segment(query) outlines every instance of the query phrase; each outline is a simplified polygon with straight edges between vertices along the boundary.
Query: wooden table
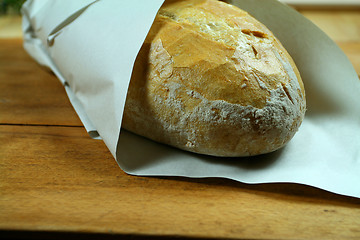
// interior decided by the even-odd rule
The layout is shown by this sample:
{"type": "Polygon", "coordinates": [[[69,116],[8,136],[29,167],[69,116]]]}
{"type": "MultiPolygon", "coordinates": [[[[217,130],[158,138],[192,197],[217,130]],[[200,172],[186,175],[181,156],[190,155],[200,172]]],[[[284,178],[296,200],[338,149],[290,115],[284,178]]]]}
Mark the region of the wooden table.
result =
{"type": "MultiPolygon", "coordinates": [[[[337,195],[311,187],[294,184],[271,184],[249,185],[222,179],[192,179],[172,177],[140,177],[130,176],[121,171],[102,141],[90,139],[70,104],[63,88],[55,76],[41,68],[23,51],[21,39],[4,39],[0,40],[0,237],[19,238],[25,239],[34,238],[60,239],[64,238],[109,239],[121,237],[127,239],[171,238],[175,236],[181,238],[292,239],[360,239],[360,199],[337,195]]],[[[326,31],[344,50],[360,74],[360,11],[307,11],[303,13],[326,31]],[[350,24],[344,26],[343,22],[350,24]]]]}

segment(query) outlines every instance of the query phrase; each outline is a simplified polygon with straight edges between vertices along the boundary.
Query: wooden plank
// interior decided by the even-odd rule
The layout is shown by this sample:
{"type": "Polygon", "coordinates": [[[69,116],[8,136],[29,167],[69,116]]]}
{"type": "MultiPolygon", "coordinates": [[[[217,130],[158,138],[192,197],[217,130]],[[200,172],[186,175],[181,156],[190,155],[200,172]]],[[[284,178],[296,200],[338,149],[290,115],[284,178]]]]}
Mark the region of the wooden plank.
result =
{"type": "Polygon", "coordinates": [[[338,43],[352,42],[352,43],[356,42],[360,43],[360,10],[348,11],[330,11],[319,10],[315,11],[299,11],[327,34],[333,40],[338,43]]]}
{"type": "Polygon", "coordinates": [[[9,14],[11,15],[4,15],[0,16],[0,38],[21,38],[22,34],[21,25],[21,18],[19,15],[13,14],[9,14]]]}
{"type": "Polygon", "coordinates": [[[360,5],[360,2],[357,0],[279,0],[282,2],[293,5],[300,5],[302,4],[311,5],[334,6],[341,6],[345,5],[356,6],[360,5]]]}
{"type": "Polygon", "coordinates": [[[358,0],[279,0],[297,9],[302,10],[337,10],[341,9],[342,10],[346,9],[347,10],[360,9],[360,1],[358,0]]]}
{"type": "Polygon", "coordinates": [[[43,67],[39,66],[25,51],[22,46],[22,40],[18,39],[0,39],[0,124],[34,124],[57,125],[74,125],[81,126],[81,123],[71,106],[63,87],[57,78],[49,71],[45,71],[43,67]]]}
{"type": "Polygon", "coordinates": [[[318,10],[314,11],[300,11],[303,15],[309,19],[323,31],[333,40],[337,43],[340,48],[342,49],[349,59],[354,67],[359,76],[360,74],[360,10],[344,11],[335,11],[318,10]]]}
{"type": "MultiPolygon", "coordinates": [[[[261,239],[360,239],[360,200],[336,195],[315,188],[293,184],[272,184],[248,185],[224,179],[198,179],[139,177],[129,176],[120,170],[103,142],[90,139],[81,124],[71,106],[61,85],[55,76],[43,70],[23,51],[19,40],[0,40],[0,218],[0,230],[23,230],[55,233],[72,232],[99,233],[121,235],[131,234],[149,236],[213,237],[220,238],[261,239]],[[55,128],[48,125],[63,125],[55,128]]],[[[335,40],[351,60],[358,73],[360,72],[359,12],[351,11],[308,11],[302,13],[317,24],[335,40]]]]}
{"type": "Polygon", "coordinates": [[[82,128],[76,127],[0,126],[0,230],[21,230],[56,231],[146,235],[153,236],[172,236],[256,239],[318,239],[330,238],[335,239],[360,238],[360,199],[340,196],[310,187],[292,184],[274,184],[248,185],[224,179],[202,179],[139,177],[128,175],[121,171],[102,142],[90,139],[82,128]]]}

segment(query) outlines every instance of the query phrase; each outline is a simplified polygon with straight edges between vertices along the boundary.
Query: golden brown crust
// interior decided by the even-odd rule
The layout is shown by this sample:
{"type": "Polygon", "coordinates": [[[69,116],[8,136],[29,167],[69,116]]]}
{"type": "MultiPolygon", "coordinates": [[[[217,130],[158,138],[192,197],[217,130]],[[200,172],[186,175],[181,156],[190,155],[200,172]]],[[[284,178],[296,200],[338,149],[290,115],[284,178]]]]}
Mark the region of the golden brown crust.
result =
{"type": "Polygon", "coordinates": [[[268,29],[245,12],[233,6],[214,0],[172,0],[165,3],[160,10],[136,60],[127,98],[123,120],[123,127],[133,132],[163,143],[194,152],[218,156],[247,156],[271,152],[281,147],[291,139],[301,124],[305,111],[305,95],[303,85],[298,71],[290,56],[268,29]]]}

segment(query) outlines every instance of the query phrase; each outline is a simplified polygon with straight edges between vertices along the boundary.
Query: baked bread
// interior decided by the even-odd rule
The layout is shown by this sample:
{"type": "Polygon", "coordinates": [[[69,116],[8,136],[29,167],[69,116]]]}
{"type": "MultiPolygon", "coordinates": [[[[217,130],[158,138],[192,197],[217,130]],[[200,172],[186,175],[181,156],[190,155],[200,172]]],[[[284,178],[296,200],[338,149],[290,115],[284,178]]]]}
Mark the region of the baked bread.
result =
{"type": "Polygon", "coordinates": [[[122,126],[132,132],[162,143],[192,152],[216,156],[249,156],[271,152],[282,147],[294,136],[304,117],[306,107],[304,87],[298,71],[293,61],[285,49],[270,31],[246,12],[226,3],[214,0],[168,0],[160,9],[136,59],[126,101],[122,126]]]}

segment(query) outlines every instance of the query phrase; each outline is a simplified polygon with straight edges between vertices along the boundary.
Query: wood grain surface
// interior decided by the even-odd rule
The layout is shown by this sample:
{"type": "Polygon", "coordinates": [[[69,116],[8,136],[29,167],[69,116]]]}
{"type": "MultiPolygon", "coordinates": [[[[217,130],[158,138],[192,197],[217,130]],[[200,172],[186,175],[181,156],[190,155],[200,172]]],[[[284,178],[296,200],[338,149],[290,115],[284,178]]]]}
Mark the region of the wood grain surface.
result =
{"type": "Polygon", "coordinates": [[[156,178],[129,176],[120,170],[102,142],[90,139],[82,128],[74,127],[10,126],[0,126],[1,166],[0,228],[16,230],[64,231],[172,236],[257,239],[314,239],[338,237],[339,239],[360,237],[360,199],[344,197],[313,188],[294,184],[276,184],[248,185],[229,180],[219,179],[156,178]]]}
{"type": "Polygon", "coordinates": [[[48,70],[40,66],[26,53],[22,47],[22,39],[0,39],[0,90],[0,123],[19,124],[67,125],[74,125],[81,126],[81,123],[71,106],[64,89],[58,79],[48,70]]]}
{"type": "MultiPolygon", "coordinates": [[[[193,179],[173,177],[139,177],[127,175],[120,169],[102,141],[90,139],[71,106],[62,86],[55,76],[38,65],[24,52],[21,39],[0,39],[0,238],[4,237],[28,239],[37,236],[53,239],[64,238],[64,233],[69,233],[73,238],[97,236],[101,238],[174,238],[265,239],[360,239],[360,199],[341,196],[311,187],[297,184],[268,184],[250,185],[223,179],[193,179]]],[[[352,11],[335,14],[331,12],[312,11],[304,13],[333,38],[345,52],[360,74],[360,49],[359,12],[352,11]],[[332,19],[337,17],[339,21],[349,15],[354,28],[333,27],[337,21],[332,19]]]]}

